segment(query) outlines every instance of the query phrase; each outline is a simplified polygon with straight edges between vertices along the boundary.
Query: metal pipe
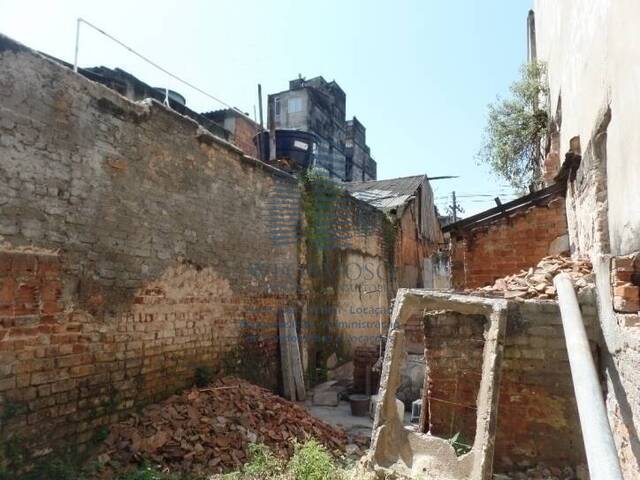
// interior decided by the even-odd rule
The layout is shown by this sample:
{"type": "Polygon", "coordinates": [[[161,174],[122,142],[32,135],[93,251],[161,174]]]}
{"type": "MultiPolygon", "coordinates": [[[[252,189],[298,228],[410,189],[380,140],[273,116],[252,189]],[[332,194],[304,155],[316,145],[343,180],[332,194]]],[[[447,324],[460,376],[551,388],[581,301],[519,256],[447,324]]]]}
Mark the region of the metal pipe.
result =
{"type": "Polygon", "coordinates": [[[199,88],[193,84],[175,75],[136,51],[113,36],[84,19],[79,16],[77,20],[76,43],[76,47],[74,65],[74,71],[78,71],[78,62],[79,40],[80,24],[82,23],[90,27],[108,38],[138,57],[169,76],[232,110],[238,114],[250,120],[251,120],[250,116],[247,114],[216,97],[199,88]]]}
{"type": "Polygon", "coordinates": [[[565,272],[554,277],[554,282],[557,292],[574,389],[591,480],[623,480],[618,456],[608,419],[601,387],[591,352],[579,305],[571,279],[565,272]]]}
{"type": "Polygon", "coordinates": [[[82,20],[81,18],[77,18],[76,37],[75,46],[74,67],[74,72],[78,72],[78,61],[79,47],[80,25],[82,20]]]}
{"type": "Polygon", "coordinates": [[[535,63],[537,60],[536,29],[535,26],[535,12],[532,10],[530,10],[527,19],[527,57],[529,63],[535,63]]]}

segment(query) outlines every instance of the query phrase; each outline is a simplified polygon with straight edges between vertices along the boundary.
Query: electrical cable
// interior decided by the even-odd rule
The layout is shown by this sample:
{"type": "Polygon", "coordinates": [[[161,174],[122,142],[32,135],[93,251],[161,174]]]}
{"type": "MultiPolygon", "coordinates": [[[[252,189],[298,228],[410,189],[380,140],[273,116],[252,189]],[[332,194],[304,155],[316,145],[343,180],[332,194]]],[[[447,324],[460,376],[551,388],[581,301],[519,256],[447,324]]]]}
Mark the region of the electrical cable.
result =
{"type": "Polygon", "coordinates": [[[149,64],[178,81],[221,104],[250,120],[250,117],[236,107],[234,107],[213,95],[210,94],[189,82],[172,73],[138,52],[98,27],[78,16],[77,22],[76,45],[74,68],[74,72],[78,70],[79,33],[80,29],[80,24],[84,23],[118,44],[149,64]]]}

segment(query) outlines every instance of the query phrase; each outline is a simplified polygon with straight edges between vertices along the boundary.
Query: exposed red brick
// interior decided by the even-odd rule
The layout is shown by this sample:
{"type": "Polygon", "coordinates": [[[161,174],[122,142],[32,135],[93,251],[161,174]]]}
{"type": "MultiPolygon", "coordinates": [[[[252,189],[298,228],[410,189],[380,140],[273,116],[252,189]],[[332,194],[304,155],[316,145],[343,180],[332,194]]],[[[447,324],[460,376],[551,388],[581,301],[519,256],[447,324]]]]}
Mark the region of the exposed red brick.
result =
{"type": "Polygon", "coordinates": [[[534,266],[545,256],[549,254],[549,247],[554,240],[567,233],[567,227],[564,200],[557,197],[546,205],[534,206],[527,210],[508,217],[503,217],[490,224],[473,229],[462,234],[455,234],[452,240],[451,267],[453,287],[458,289],[475,288],[493,284],[495,280],[534,266]]]}

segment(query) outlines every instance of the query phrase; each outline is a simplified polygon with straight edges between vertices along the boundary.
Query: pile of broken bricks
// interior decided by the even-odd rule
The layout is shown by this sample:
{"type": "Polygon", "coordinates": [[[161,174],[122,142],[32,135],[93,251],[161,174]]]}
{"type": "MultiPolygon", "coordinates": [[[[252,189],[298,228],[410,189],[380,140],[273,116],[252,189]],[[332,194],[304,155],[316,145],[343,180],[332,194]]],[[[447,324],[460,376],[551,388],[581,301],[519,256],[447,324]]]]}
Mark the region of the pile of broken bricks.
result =
{"type": "Polygon", "coordinates": [[[536,266],[527,270],[523,270],[519,273],[498,279],[493,285],[467,292],[477,295],[486,296],[499,296],[508,299],[521,300],[528,299],[553,300],[557,298],[556,290],[553,284],[553,278],[558,274],[564,272],[570,276],[576,289],[579,291],[594,284],[594,276],[590,261],[583,259],[573,259],[562,256],[549,256],[543,258],[536,266]]]}
{"type": "Polygon", "coordinates": [[[146,462],[151,462],[171,471],[213,474],[238,468],[247,461],[247,448],[250,443],[261,443],[267,445],[279,456],[287,457],[292,454],[294,440],[304,441],[312,436],[335,454],[344,452],[346,441],[345,433],[309,415],[303,408],[264,389],[239,379],[229,377],[215,382],[206,388],[186,390],[182,394],[174,395],[161,403],[149,406],[141,413],[112,427],[98,460],[108,469],[146,462]]]}

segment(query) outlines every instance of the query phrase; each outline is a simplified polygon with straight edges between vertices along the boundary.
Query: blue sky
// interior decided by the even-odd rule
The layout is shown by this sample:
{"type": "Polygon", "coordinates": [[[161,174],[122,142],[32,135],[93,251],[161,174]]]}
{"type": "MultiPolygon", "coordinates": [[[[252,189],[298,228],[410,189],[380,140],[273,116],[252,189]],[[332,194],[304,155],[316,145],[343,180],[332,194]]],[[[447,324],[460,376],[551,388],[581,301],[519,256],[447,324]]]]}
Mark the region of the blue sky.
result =
{"type": "MultiPolygon", "coordinates": [[[[286,89],[289,81],[300,74],[307,77],[322,75],[329,80],[335,79],[347,93],[347,117],[355,115],[367,127],[367,140],[378,163],[379,179],[426,173],[430,176],[460,175],[459,179],[432,182],[438,206],[443,210],[451,193],[455,189],[468,215],[494,206],[493,196],[500,195],[503,201],[515,198],[504,181],[495,178],[486,167],[478,166],[474,157],[481,144],[487,104],[508,90],[526,56],[526,18],[532,0],[352,0],[313,2],[283,0],[119,1],[60,1],[0,0],[0,32],[39,50],[69,61],[73,61],[76,17],[84,17],[169,70],[215,96],[251,114],[257,104],[257,83],[262,83],[265,94],[286,89]]],[[[184,94],[190,107],[198,111],[222,108],[212,100],[171,79],[96,32],[82,28],[79,61],[81,66],[103,65],[123,68],[150,84],[172,88],[184,94]]]]}

